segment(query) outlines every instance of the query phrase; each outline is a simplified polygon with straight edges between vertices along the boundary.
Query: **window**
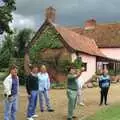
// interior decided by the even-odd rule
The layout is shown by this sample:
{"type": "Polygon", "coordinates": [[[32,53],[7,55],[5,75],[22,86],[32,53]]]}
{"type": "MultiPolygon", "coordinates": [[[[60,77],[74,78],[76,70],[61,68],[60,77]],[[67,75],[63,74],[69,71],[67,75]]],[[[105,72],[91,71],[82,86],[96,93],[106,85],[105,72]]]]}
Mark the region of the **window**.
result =
{"type": "Polygon", "coordinates": [[[87,70],[87,63],[82,63],[82,67],[86,68],[85,69],[86,72],[87,70]]]}
{"type": "Polygon", "coordinates": [[[110,70],[114,70],[114,63],[109,63],[108,66],[109,71],[110,70]]]}

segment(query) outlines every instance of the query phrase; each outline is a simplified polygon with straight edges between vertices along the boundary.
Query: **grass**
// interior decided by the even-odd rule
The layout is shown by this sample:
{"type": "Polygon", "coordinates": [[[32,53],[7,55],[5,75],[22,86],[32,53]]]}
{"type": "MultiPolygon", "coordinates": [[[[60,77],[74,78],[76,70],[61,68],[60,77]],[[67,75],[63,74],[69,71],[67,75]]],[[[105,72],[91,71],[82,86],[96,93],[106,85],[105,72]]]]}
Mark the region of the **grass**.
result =
{"type": "Polygon", "coordinates": [[[120,120],[120,104],[115,104],[117,105],[113,105],[102,109],[96,112],[96,114],[91,116],[84,120],[120,120]]]}

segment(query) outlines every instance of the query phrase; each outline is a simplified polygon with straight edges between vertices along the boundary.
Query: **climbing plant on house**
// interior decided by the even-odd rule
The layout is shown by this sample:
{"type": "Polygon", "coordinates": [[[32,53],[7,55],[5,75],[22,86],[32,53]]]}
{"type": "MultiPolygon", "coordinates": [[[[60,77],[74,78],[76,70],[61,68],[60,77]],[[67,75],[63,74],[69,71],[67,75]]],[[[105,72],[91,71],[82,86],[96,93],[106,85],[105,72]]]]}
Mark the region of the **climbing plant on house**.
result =
{"type": "MultiPolygon", "coordinates": [[[[33,63],[37,61],[38,63],[38,61],[42,61],[42,59],[40,53],[42,53],[44,49],[54,49],[61,50],[59,49],[64,47],[64,46],[62,42],[59,40],[62,39],[59,34],[55,29],[54,27],[50,26],[46,26],[45,30],[41,33],[43,34],[40,34],[40,36],[35,42],[32,46],[29,51],[30,51],[30,58],[33,63]]],[[[47,59],[47,63],[48,63],[54,67],[58,70],[64,72],[62,71],[66,71],[66,67],[70,64],[71,60],[69,56],[69,55],[64,56],[62,59],[61,59],[59,54],[55,55],[54,57],[54,54],[52,58],[47,59]]]]}
{"type": "Polygon", "coordinates": [[[48,48],[54,49],[55,48],[62,48],[63,46],[63,45],[60,41],[59,33],[57,33],[55,29],[53,27],[49,26],[47,26],[45,30],[43,32],[38,39],[39,40],[36,40],[35,44],[31,46],[33,47],[30,48],[30,54],[31,60],[38,59],[40,58],[37,58],[38,51],[40,53],[43,49],[48,48]]]}
{"type": "MultiPolygon", "coordinates": [[[[62,39],[60,35],[55,29],[53,26],[49,26],[49,25],[44,29],[45,30],[41,32],[43,33],[37,33],[40,34],[38,39],[35,40],[33,45],[31,45],[31,47],[29,51],[30,51],[30,58],[32,62],[32,63],[36,63],[39,64],[38,60],[39,61],[43,61],[42,60],[44,61],[42,55],[45,56],[41,53],[45,53],[43,51],[46,49],[55,49],[60,50],[60,48],[64,48],[64,46],[62,42],[61,43],[61,39],[62,39]]],[[[69,53],[63,57],[62,56],[62,60],[60,56],[64,53],[59,54],[55,55],[53,53],[52,57],[49,57],[48,59],[49,54],[47,57],[47,61],[46,62],[50,65],[51,65],[57,70],[60,72],[65,72],[63,73],[67,72],[67,69],[71,63],[71,58],[69,53]]],[[[74,63],[74,65],[77,67],[75,68],[80,68],[82,63],[80,59],[76,59],[74,63]]]]}

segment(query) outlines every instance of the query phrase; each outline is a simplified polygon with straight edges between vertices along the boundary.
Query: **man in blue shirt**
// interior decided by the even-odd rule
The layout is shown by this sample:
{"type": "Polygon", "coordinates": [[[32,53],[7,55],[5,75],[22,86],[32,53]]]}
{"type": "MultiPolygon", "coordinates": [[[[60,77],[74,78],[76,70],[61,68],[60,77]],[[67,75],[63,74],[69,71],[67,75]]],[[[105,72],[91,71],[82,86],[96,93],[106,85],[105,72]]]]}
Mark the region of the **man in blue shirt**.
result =
{"type": "Polygon", "coordinates": [[[103,73],[100,77],[99,80],[99,86],[101,89],[101,98],[100,105],[104,104],[103,103],[103,98],[104,100],[105,105],[109,105],[107,103],[107,98],[108,92],[110,85],[110,76],[108,75],[108,71],[109,70],[105,69],[104,68],[103,73]]]}
{"type": "Polygon", "coordinates": [[[10,67],[10,73],[5,79],[3,83],[4,87],[5,104],[4,107],[5,107],[4,112],[4,120],[16,120],[17,104],[18,101],[17,101],[19,90],[19,79],[17,75],[17,66],[13,65],[10,67]]]}

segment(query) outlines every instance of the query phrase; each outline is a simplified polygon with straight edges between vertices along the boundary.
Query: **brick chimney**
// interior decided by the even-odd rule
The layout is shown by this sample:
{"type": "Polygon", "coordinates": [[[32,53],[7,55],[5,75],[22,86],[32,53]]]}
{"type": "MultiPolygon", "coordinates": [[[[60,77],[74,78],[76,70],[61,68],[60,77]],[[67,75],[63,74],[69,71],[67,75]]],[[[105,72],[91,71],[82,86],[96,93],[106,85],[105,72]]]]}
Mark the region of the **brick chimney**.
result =
{"type": "Polygon", "coordinates": [[[55,22],[56,13],[56,9],[51,6],[47,8],[46,9],[45,14],[46,20],[48,20],[52,22],[55,22]]]}
{"type": "Polygon", "coordinates": [[[94,19],[89,19],[91,20],[87,20],[85,23],[84,29],[87,30],[95,29],[96,25],[96,20],[94,19]]]}

